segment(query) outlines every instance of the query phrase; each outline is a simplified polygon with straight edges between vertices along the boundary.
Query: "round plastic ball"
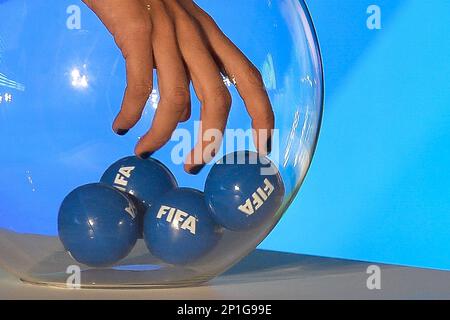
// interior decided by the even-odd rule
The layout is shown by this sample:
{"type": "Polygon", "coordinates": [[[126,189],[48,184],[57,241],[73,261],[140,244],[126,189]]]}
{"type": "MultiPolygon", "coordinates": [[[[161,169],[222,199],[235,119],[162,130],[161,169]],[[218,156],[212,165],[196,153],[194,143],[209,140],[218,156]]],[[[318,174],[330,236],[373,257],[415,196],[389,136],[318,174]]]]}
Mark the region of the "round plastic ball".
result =
{"type": "Polygon", "coordinates": [[[78,188],[71,192],[64,200],[59,211],[58,222],[59,237],[65,248],[76,261],[90,266],[101,267],[112,265],[127,256],[134,246],[138,235],[138,224],[136,218],[136,210],[133,203],[122,193],[111,187],[101,184],[90,184],[78,188]]]}
{"type": "Polygon", "coordinates": [[[228,229],[235,231],[244,231],[258,227],[274,218],[283,201],[285,190],[283,182],[278,170],[275,166],[268,158],[261,156],[254,152],[246,151],[241,151],[226,155],[213,166],[207,178],[205,188],[205,197],[214,217],[218,223],[228,229]]]}
{"type": "Polygon", "coordinates": [[[215,247],[221,236],[222,232],[221,228],[215,223],[206,205],[203,193],[194,189],[184,188],[178,188],[164,195],[155,205],[150,208],[145,217],[144,230],[144,238],[151,253],[168,263],[177,264],[184,264],[195,261],[209,252],[215,247]]]}
{"type": "Polygon", "coordinates": [[[175,178],[168,168],[164,164],[157,160],[152,158],[146,160],[140,159],[134,156],[130,156],[122,159],[111,165],[105,172],[101,178],[101,182],[112,186],[130,195],[138,211],[138,218],[141,228],[140,236],[142,234],[143,216],[148,208],[163,194],[177,187],[177,183],[175,178]]]}

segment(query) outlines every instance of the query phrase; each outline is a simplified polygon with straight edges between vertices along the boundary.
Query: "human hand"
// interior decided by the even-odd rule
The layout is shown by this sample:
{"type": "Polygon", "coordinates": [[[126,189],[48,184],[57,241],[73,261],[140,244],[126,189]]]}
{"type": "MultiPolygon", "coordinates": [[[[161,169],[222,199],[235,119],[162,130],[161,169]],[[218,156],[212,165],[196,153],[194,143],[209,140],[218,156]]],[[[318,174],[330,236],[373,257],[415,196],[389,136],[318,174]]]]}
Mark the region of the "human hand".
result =
{"type": "Polygon", "coordinates": [[[232,101],[228,89],[224,83],[221,73],[228,76],[235,81],[237,89],[245,104],[248,112],[252,119],[253,135],[256,148],[263,155],[270,152],[272,131],[274,127],[274,114],[260,73],[247,57],[228,39],[210,16],[191,0],[83,0],[96,14],[113,36],[126,61],[127,84],[120,111],[113,124],[113,130],[120,135],[126,134],[140,119],[144,108],[153,88],[153,68],[157,70],[160,101],[150,129],[140,140],[135,148],[136,155],[142,158],[147,158],[169,141],[178,124],[189,119],[191,112],[191,100],[189,86],[192,81],[196,95],[201,103],[201,126],[197,143],[185,160],[185,171],[196,175],[214,156],[221,144],[222,139],[205,134],[211,128],[224,133],[232,101]]]}

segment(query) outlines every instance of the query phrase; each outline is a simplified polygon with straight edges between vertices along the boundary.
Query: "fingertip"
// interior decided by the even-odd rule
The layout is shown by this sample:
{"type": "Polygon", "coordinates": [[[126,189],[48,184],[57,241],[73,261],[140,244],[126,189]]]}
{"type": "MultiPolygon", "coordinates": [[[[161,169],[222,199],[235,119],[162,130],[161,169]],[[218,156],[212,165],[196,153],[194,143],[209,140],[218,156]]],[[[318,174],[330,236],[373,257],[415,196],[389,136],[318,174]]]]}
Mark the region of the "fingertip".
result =
{"type": "Polygon", "coordinates": [[[259,154],[265,156],[272,154],[273,142],[274,133],[273,135],[273,129],[267,130],[269,129],[256,129],[254,126],[253,131],[253,136],[254,144],[259,154]]]}
{"type": "Polygon", "coordinates": [[[272,150],[272,141],[273,143],[272,137],[269,137],[267,141],[266,142],[266,154],[269,155],[271,154],[272,150]]]}
{"type": "Polygon", "coordinates": [[[113,124],[112,125],[112,129],[114,133],[120,136],[124,136],[125,135],[129,132],[130,128],[125,121],[122,120],[119,113],[114,120],[113,124]]]}
{"type": "Polygon", "coordinates": [[[137,157],[143,160],[146,160],[150,158],[154,153],[155,152],[143,152],[139,154],[137,154],[137,157]]]}
{"type": "Polygon", "coordinates": [[[197,175],[203,170],[206,165],[207,164],[199,164],[195,165],[186,165],[185,164],[184,169],[188,174],[193,175],[197,175]]]}
{"type": "Polygon", "coordinates": [[[122,136],[126,135],[129,131],[129,129],[122,129],[118,128],[120,129],[115,129],[114,131],[117,135],[122,136]]]}
{"type": "Polygon", "coordinates": [[[140,159],[145,160],[149,158],[153,155],[155,151],[147,148],[140,142],[142,142],[142,138],[137,144],[134,151],[135,155],[140,159]]]}
{"type": "Polygon", "coordinates": [[[147,148],[146,149],[142,143],[142,139],[140,139],[136,145],[135,147],[134,154],[135,154],[137,158],[142,159],[144,160],[149,158],[153,153],[153,151],[147,148]]]}
{"type": "Polygon", "coordinates": [[[263,156],[269,156],[272,152],[272,138],[270,137],[266,140],[261,142],[261,144],[257,146],[258,153],[263,156]]]}
{"type": "Polygon", "coordinates": [[[120,135],[123,135],[128,133],[130,129],[134,127],[138,122],[141,118],[142,112],[138,110],[127,110],[130,108],[126,108],[123,104],[119,113],[118,113],[113,122],[113,123],[112,127],[114,132],[120,135]]]}
{"type": "Polygon", "coordinates": [[[204,160],[199,152],[198,145],[196,145],[187,156],[184,163],[184,168],[185,172],[191,175],[196,175],[200,173],[203,168],[204,168],[205,164],[204,160]]]}

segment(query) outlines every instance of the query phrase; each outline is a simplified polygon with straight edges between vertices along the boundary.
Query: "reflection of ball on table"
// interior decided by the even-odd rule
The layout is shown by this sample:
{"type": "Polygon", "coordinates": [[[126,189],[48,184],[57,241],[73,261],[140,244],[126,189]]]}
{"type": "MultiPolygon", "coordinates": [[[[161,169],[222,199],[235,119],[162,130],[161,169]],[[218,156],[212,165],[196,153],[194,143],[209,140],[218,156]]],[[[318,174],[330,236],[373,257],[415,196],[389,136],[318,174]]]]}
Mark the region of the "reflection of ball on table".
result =
{"type": "Polygon", "coordinates": [[[122,259],[131,251],[137,241],[138,233],[138,224],[136,218],[136,209],[128,197],[112,187],[101,184],[90,184],[78,188],[71,192],[64,200],[60,208],[58,219],[58,226],[59,236],[65,248],[76,261],[87,265],[97,267],[109,266],[122,259]]]}
{"type": "Polygon", "coordinates": [[[205,187],[205,197],[214,217],[218,223],[228,229],[236,231],[243,231],[258,227],[269,221],[274,221],[273,219],[282,203],[285,191],[281,176],[273,163],[266,157],[260,156],[256,153],[248,151],[240,151],[225,156],[217,163],[213,167],[208,175],[205,187]]]}
{"type": "Polygon", "coordinates": [[[204,196],[202,192],[193,189],[183,188],[178,188],[166,194],[154,205],[149,210],[145,216],[144,229],[144,239],[151,253],[166,262],[174,264],[186,264],[202,257],[215,247],[222,234],[221,229],[212,218],[204,200],[204,196]]]}
{"type": "Polygon", "coordinates": [[[166,166],[157,160],[153,159],[144,160],[131,156],[122,159],[111,165],[106,171],[101,178],[101,182],[112,186],[130,195],[138,211],[138,219],[141,227],[140,233],[140,237],[142,237],[143,216],[148,208],[150,206],[165,193],[177,187],[176,179],[166,166]]]}

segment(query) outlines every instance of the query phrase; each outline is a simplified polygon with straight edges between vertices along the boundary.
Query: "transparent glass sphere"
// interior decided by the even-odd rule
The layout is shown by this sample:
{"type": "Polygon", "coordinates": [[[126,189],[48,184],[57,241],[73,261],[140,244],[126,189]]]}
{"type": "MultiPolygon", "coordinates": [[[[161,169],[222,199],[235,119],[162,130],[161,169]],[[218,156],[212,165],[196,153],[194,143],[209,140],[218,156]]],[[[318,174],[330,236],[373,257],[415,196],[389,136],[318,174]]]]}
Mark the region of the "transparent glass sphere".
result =
{"type": "MultiPolygon", "coordinates": [[[[95,15],[79,0],[1,0],[0,5],[0,145],[1,151],[0,182],[0,265],[25,281],[64,287],[74,267],[80,266],[80,278],[82,287],[134,287],[187,286],[207,281],[222,273],[257,247],[275,226],[296,195],[308,170],[315,148],[320,127],[323,107],[323,69],[318,42],[308,9],[302,0],[241,0],[221,1],[198,0],[197,4],[212,16],[223,31],[260,70],[275,113],[276,130],[270,159],[277,165],[284,183],[285,193],[281,207],[263,225],[249,231],[225,231],[213,250],[199,259],[184,265],[166,263],[151,255],[142,239],[138,240],[130,254],[112,267],[96,268],[78,264],[65,250],[58,236],[58,211],[64,198],[74,189],[82,185],[98,182],[106,169],[114,162],[133,153],[133,149],[140,136],[148,130],[159,101],[157,81],[140,122],[123,138],[112,133],[111,124],[119,109],[125,85],[125,67],[123,59],[111,36],[95,15]]],[[[168,167],[181,186],[203,190],[211,164],[196,176],[189,175],[183,171],[182,157],[177,162],[172,153],[178,141],[171,141],[153,156],[168,167]]],[[[251,129],[251,121],[235,87],[228,81],[233,103],[227,129],[251,129]]],[[[192,91],[192,119],[179,127],[194,134],[200,113],[200,106],[192,91]]],[[[244,148],[254,150],[251,140],[244,148]]]]}

